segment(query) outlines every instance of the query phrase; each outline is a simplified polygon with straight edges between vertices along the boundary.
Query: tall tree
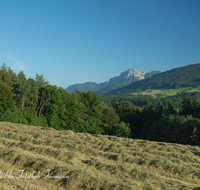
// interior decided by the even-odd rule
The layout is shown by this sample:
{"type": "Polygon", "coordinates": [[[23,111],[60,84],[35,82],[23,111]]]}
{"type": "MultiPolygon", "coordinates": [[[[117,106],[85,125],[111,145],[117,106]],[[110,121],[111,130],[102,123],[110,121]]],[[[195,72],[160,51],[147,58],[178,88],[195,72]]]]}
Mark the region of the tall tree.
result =
{"type": "Polygon", "coordinates": [[[58,90],[57,86],[53,86],[49,85],[45,87],[48,92],[48,94],[51,94],[51,99],[46,103],[42,112],[45,117],[47,118],[49,126],[50,126],[56,129],[64,129],[66,128],[66,124],[65,120],[67,119],[66,114],[65,106],[63,102],[60,90],[58,90]]]}
{"type": "Polygon", "coordinates": [[[49,91],[48,89],[52,87],[49,85],[44,88],[40,88],[39,91],[39,97],[37,102],[37,106],[36,113],[38,117],[40,117],[42,109],[43,109],[46,104],[50,101],[51,97],[50,89],[49,91]]]}
{"type": "Polygon", "coordinates": [[[88,122],[89,127],[89,131],[87,132],[94,133],[101,133],[101,129],[100,126],[102,122],[103,111],[103,107],[100,101],[99,95],[94,93],[94,92],[89,91],[87,92],[82,94],[83,103],[84,103],[87,109],[87,118],[86,122],[88,122]]]}
{"type": "Polygon", "coordinates": [[[160,103],[160,105],[157,115],[156,119],[158,119],[162,116],[164,115],[164,107],[162,103],[160,103]]]}
{"type": "Polygon", "coordinates": [[[39,90],[38,83],[33,79],[29,78],[27,82],[30,84],[30,92],[28,97],[29,101],[29,110],[32,108],[36,108],[38,97],[39,99],[39,90]]]}
{"type": "Polygon", "coordinates": [[[45,80],[43,75],[40,75],[36,73],[35,81],[36,81],[38,88],[38,89],[43,88],[49,84],[48,80],[47,82],[46,79],[45,80]]]}
{"type": "Polygon", "coordinates": [[[197,101],[193,104],[194,116],[195,117],[200,119],[200,102],[198,98],[197,101]]]}
{"type": "Polygon", "coordinates": [[[146,139],[148,135],[148,132],[149,128],[155,119],[155,112],[152,104],[148,103],[145,107],[144,106],[141,114],[142,118],[141,133],[139,136],[141,137],[139,138],[146,139]]]}
{"type": "Polygon", "coordinates": [[[18,93],[18,97],[20,97],[21,101],[21,111],[23,112],[24,107],[25,103],[27,103],[29,101],[28,97],[31,91],[31,85],[28,81],[24,80],[26,81],[20,81],[19,86],[18,93]]]}
{"type": "Polygon", "coordinates": [[[13,89],[13,78],[14,74],[10,68],[10,67],[8,68],[4,62],[2,66],[1,67],[1,71],[0,69],[1,73],[1,78],[2,82],[3,82],[12,89],[13,89]]]}
{"type": "Polygon", "coordinates": [[[171,103],[171,99],[165,109],[165,114],[168,115],[172,114],[173,115],[177,115],[177,111],[176,111],[172,102],[171,103]]]}
{"type": "Polygon", "coordinates": [[[17,76],[19,80],[19,82],[21,82],[26,81],[26,77],[23,71],[20,71],[17,76]]]}
{"type": "Polygon", "coordinates": [[[187,115],[191,115],[194,114],[193,110],[192,105],[189,98],[186,100],[184,97],[181,105],[181,108],[179,112],[180,115],[184,115],[186,118],[187,115]]]}
{"type": "Polygon", "coordinates": [[[11,91],[8,85],[7,85],[3,82],[1,80],[0,78],[0,118],[1,116],[5,111],[6,110],[15,104],[15,102],[13,98],[14,98],[14,94],[11,91]]]}
{"type": "Polygon", "coordinates": [[[115,123],[118,123],[120,119],[115,110],[112,106],[108,106],[110,107],[104,107],[103,110],[103,122],[109,125],[109,126],[113,126],[117,124],[115,123]]]}
{"type": "Polygon", "coordinates": [[[135,113],[138,108],[138,107],[133,104],[133,103],[129,101],[127,102],[123,101],[118,104],[113,105],[114,109],[115,107],[116,112],[119,116],[120,118],[125,114],[129,112],[131,113],[135,113]]]}

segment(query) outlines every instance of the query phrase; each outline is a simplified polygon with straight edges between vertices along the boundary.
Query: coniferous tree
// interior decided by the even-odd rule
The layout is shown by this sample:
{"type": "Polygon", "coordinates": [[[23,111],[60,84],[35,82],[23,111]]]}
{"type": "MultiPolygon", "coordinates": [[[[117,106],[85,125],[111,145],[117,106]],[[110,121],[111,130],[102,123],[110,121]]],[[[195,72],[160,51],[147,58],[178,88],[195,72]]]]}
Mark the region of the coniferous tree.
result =
{"type": "Polygon", "coordinates": [[[140,138],[146,139],[148,135],[148,132],[149,128],[155,119],[155,112],[152,104],[148,103],[143,109],[141,114],[142,118],[141,116],[142,121],[141,130],[140,138]]]}
{"type": "Polygon", "coordinates": [[[186,106],[187,104],[187,115],[194,115],[194,113],[192,105],[190,99],[188,97],[187,101],[186,106]]]}
{"type": "Polygon", "coordinates": [[[194,116],[195,117],[200,119],[200,102],[198,98],[197,101],[193,104],[194,116]]]}
{"type": "Polygon", "coordinates": [[[164,115],[164,107],[162,103],[161,102],[159,109],[158,113],[159,111],[159,115],[160,117],[164,115]]]}
{"type": "Polygon", "coordinates": [[[194,107],[191,103],[190,99],[188,97],[187,101],[184,97],[183,99],[180,111],[179,112],[180,115],[184,115],[186,117],[188,115],[194,115],[194,107]]]}
{"type": "Polygon", "coordinates": [[[129,124],[129,128],[131,129],[132,136],[136,138],[140,133],[141,131],[141,115],[136,113],[132,113],[128,112],[129,113],[124,114],[121,119],[121,122],[124,122],[129,124]]]}
{"type": "Polygon", "coordinates": [[[169,114],[176,115],[177,115],[177,111],[175,110],[174,106],[171,101],[170,101],[166,107],[165,112],[166,115],[171,115],[169,114]]]}
{"type": "Polygon", "coordinates": [[[184,97],[181,104],[181,109],[179,110],[179,114],[182,115],[184,115],[186,118],[187,113],[188,113],[187,109],[187,105],[186,100],[184,97]]]}
{"type": "Polygon", "coordinates": [[[155,120],[158,120],[161,116],[160,110],[159,110],[157,106],[154,108],[155,117],[154,115],[155,120]]]}

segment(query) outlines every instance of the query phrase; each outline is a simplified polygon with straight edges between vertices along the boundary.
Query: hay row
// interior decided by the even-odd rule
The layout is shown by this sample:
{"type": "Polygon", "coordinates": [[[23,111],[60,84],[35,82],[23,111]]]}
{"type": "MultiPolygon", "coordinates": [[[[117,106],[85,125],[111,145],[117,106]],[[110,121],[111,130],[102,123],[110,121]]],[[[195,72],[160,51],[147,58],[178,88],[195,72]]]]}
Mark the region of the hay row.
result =
{"type": "MultiPolygon", "coordinates": [[[[41,189],[43,181],[44,189],[48,186],[57,189],[114,189],[190,189],[200,187],[200,148],[191,146],[181,145],[170,143],[153,142],[136,139],[128,139],[111,136],[95,135],[84,133],[75,133],[71,131],[56,131],[51,128],[45,128],[8,123],[4,122],[0,122],[0,158],[5,164],[0,166],[5,173],[7,164],[16,169],[22,168],[29,172],[51,170],[54,174],[59,175],[69,176],[69,179],[34,180],[38,184],[34,186],[41,189]]],[[[32,189],[33,183],[33,179],[24,179],[24,183],[13,182],[17,180],[5,178],[2,182],[2,189],[8,187],[15,189],[23,188],[25,183],[32,189]],[[13,184],[18,184],[18,188],[14,187],[13,184]]]]}

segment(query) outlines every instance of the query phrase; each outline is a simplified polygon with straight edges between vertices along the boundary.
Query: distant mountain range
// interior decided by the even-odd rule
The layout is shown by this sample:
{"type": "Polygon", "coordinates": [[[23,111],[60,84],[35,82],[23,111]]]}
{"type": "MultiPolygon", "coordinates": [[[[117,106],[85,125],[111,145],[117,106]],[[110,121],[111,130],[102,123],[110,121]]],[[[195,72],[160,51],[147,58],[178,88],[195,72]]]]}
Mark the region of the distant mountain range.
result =
{"type": "Polygon", "coordinates": [[[100,94],[107,93],[112,90],[126,86],[130,84],[131,83],[142,80],[157,74],[161,73],[163,71],[152,71],[148,73],[141,71],[135,70],[130,68],[130,69],[127,70],[123,72],[118,76],[112,78],[102,83],[88,82],[80,84],[76,84],[68,86],[66,89],[69,93],[71,93],[77,90],[85,92],[89,91],[87,90],[94,91],[100,94]]]}
{"type": "Polygon", "coordinates": [[[153,76],[130,84],[120,88],[114,89],[103,94],[106,95],[131,95],[131,93],[135,92],[144,91],[148,89],[175,89],[187,87],[200,87],[200,63],[196,64],[192,64],[187,66],[181,67],[176,68],[153,76]]]}

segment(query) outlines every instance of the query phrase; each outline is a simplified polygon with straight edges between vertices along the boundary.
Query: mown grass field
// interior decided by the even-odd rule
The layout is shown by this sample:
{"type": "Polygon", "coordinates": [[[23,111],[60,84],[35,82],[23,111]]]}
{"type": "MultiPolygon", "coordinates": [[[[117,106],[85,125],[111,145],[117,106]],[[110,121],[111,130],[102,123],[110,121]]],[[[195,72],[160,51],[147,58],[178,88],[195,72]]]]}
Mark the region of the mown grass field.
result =
{"type": "Polygon", "coordinates": [[[139,95],[149,95],[153,96],[162,95],[158,97],[171,96],[175,96],[179,91],[179,93],[184,92],[200,92],[200,88],[196,88],[188,87],[187,88],[171,89],[151,89],[141,92],[142,91],[134,93],[131,94],[136,96],[139,95]]]}
{"type": "Polygon", "coordinates": [[[161,142],[154,142],[136,139],[123,138],[112,136],[93,135],[86,133],[75,133],[71,131],[56,131],[51,128],[46,128],[8,123],[10,122],[0,122],[0,179],[1,177],[0,189],[11,190],[22,189],[33,190],[50,189],[55,190],[70,189],[113,190],[122,190],[150,189],[154,190],[165,189],[175,190],[182,189],[187,190],[200,188],[200,147],[161,142]],[[57,176],[57,178],[49,178],[44,170],[51,170],[51,176],[57,176]],[[24,169],[23,175],[17,172],[24,169]]]}

